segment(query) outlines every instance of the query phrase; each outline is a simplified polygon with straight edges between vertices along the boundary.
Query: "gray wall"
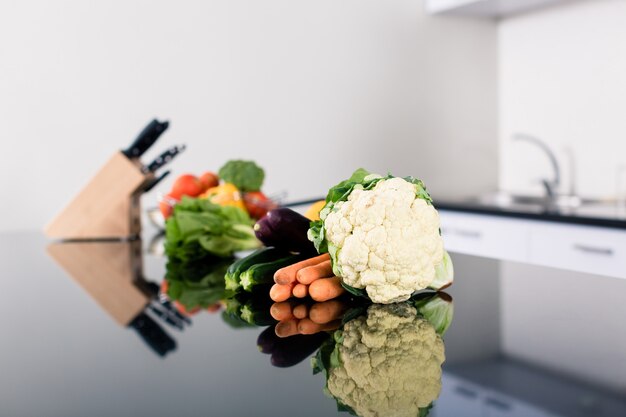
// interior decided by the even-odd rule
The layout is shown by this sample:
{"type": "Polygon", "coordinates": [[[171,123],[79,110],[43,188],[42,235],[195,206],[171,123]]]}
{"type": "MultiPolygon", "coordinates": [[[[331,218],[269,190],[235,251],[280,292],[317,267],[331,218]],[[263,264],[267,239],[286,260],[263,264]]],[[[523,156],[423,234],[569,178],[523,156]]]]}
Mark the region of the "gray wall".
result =
{"type": "MultiPolygon", "coordinates": [[[[0,229],[39,229],[72,197],[113,151],[127,145],[144,123],[154,116],[171,119],[172,127],[147,158],[169,145],[186,142],[189,150],[171,165],[176,174],[216,169],[228,158],[253,158],[267,169],[266,190],[270,195],[287,189],[290,199],[319,195],[360,165],[378,171],[423,177],[435,195],[473,193],[496,186],[496,24],[490,21],[425,16],[422,1],[342,0],[306,0],[114,1],[102,2],[26,0],[0,3],[0,141],[5,153],[0,168],[0,191],[20,208],[5,209],[0,217],[0,229]]],[[[146,206],[155,204],[156,192],[146,198],[146,206]]]]}

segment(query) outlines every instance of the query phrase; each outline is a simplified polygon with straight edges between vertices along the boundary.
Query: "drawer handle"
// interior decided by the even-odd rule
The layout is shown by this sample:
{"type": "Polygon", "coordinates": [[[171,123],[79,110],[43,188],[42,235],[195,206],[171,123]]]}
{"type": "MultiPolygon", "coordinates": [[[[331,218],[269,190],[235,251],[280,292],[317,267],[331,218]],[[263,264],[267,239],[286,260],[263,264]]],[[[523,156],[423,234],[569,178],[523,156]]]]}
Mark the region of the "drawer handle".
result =
{"type": "Polygon", "coordinates": [[[505,411],[511,410],[512,408],[511,404],[505,402],[494,398],[487,398],[485,402],[487,405],[500,410],[505,411]]]}
{"type": "Polygon", "coordinates": [[[455,392],[460,395],[469,398],[477,398],[478,394],[472,390],[469,389],[461,386],[457,386],[456,388],[455,386],[455,392]]]}
{"type": "Polygon", "coordinates": [[[482,234],[480,231],[474,230],[455,229],[455,233],[460,236],[470,238],[478,239],[482,238],[482,234]]]}
{"type": "Polygon", "coordinates": [[[612,248],[601,247],[597,247],[586,245],[578,244],[574,244],[574,249],[579,251],[581,252],[600,255],[609,256],[613,256],[614,252],[612,248]]]}

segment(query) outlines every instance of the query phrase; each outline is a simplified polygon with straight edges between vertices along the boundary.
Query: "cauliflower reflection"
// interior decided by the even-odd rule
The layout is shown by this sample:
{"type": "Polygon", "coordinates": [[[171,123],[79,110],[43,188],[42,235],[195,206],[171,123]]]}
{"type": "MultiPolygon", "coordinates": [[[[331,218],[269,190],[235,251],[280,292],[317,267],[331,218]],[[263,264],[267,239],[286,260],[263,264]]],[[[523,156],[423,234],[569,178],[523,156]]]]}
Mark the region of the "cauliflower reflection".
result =
{"type": "Polygon", "coordinates": [[[424,416],[441,390],[441,366],[445,359],[444,346],[441,336],[450,323],[452,315],[452,305],[446,294],[444,298],[438,295],[426,300],[386,305],[370,305],[365,314],[346,323],[342,330],[335,332],[334,339],[321,349],[314,361],[316,371],[325,370],[327,377],[326,391],[337,400],[339,409],[364,417],[384,416],[388,417],[415,416],[424,416]]]}

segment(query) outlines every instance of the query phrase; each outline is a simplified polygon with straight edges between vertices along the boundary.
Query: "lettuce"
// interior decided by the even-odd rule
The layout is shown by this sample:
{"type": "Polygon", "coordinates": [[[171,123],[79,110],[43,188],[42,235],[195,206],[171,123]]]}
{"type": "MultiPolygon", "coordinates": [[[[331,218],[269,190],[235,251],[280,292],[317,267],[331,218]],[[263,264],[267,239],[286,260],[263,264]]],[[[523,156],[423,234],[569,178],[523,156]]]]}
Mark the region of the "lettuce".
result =
{"type": "Polygon", "coordinates": [[[224,298],[225,290],[224,276],[233,259],[231,258],[218,258],[210,255],[190,262],[168,261],[166,266],[167,272],[165,278],[168,284],[167,294],[170,299],[177,301],[183,305],[186,309],[190,310],[197,307],[205,308],[214,304],[224,298]]]}
{"type": "Polygon", "coordinates": [[[166,221],[166,229],[165,252],[169,259],[181,262],[189,262],[203,258],[209,254],[219,257],[231,257],[235,251],[254,249],[260,246],[260,242],[256,238],[252,227],[253,222],[246,212],[238,207],[217,205],[205,199],[199,199],[184,197],[174,208],[173,215],[166,221]]]}

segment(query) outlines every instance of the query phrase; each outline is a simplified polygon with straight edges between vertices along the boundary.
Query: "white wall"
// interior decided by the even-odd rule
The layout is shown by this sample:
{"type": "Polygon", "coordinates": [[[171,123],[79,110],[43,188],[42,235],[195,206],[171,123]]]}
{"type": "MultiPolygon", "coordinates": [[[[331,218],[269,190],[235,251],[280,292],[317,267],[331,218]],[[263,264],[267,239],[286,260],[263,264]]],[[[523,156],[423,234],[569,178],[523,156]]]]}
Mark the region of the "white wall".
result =
{"type": "Polygon", "coordinates": [[[502,20],[499,25],[500,129],[500,187],[506,190],[524,192],[542,192],[541,187],[533,182],[539,178],[551,175],[550,165],[538,149],[526,143],[510,141],[511,135],[516,132],[527,132],[543,138],[558,152],[566,171],[567,159],[563,152],[563,147],[570,146],[575,154],[579,194],[589,196],[609,196],[616,193],[618,167],[626,164],[626,1],[616,0],[588,0],[574,2],[502,20]]]}
{"type": "MultiPolygon", "coordinates": [[[[496,185],[496,28],[494,22],[426,17],[420,0],[311,0],[109,1],[105,2],[22,0],[0,2],[0,142],[5,151],[0,166],[0,189],[5,200],[15,203],[2,209],[0,229],[40,229],[115,150],[126,146],[147,121],[155,116],[172,120],[171,128],[146,159],[170,145],[185,142],[189,150],[171,165],[175,173],[215,170],[229,157],[253,158],[267,169],[267,193],[288,190],[292,199],[325,194],[326,189],[361,165],[371,169],[423,177],[435,194],[477,191],[496,185]]],[[[146,203],[152,205],[157,196],[151,195],[146,203]]]]}

